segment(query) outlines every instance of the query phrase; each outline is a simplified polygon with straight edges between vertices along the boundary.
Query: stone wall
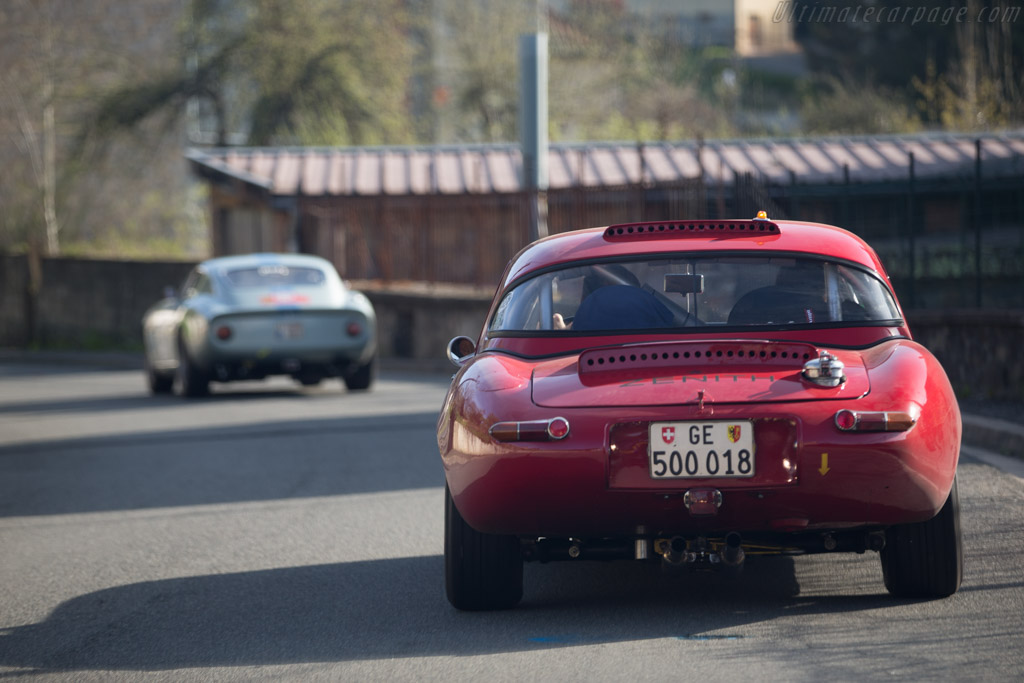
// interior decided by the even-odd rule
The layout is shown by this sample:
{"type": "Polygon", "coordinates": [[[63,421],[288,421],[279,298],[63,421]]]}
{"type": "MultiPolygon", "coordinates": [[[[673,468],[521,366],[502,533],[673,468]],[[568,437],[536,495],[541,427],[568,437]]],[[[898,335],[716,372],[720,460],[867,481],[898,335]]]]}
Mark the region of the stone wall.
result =
{"type": "Polygon", "coordinates": [[[932,351],[944,367],[957,394],[961,398],[994,399],[1013,401],[1024,400],[1024,365],[1020,361],[1019,351],[1024,332],[1024,310],[946,310],[942,311],[907,311],[906,316],[915,339],[932,351]]]}
{"type": "Polygon", "coordinates": [[[147,308],[163,297],[164,287],[180,285],[194,264],[185,262],[161,262],[50,258],[41,259],[39,293],[34,297],[29,294],[29,269],[25,256],[0,256],[0,346],[20,347],[29,346],[72,349],[129,348],[141,346],[141,319],[147,308]]]}
{"type": "MultiPolygon", "coordinates": [[[[141,320],[146,310],[163,296],[165,286],[179,286],[195,264],[184,262],[115,261],[57,258],[41,260],[41,290],[35,298],[29,295],[29,272],[25,256],[0,256],[0,347],[74,349],[141,349],[141,320]]],[[[377,310],[380,353],[385,357],[443,360],[448,339],[461,333],[475,338],[480,332],[492,295],[465,289],[418,286],[375,288],[368,283],[353,283],[367,295],[377,310]]]]}

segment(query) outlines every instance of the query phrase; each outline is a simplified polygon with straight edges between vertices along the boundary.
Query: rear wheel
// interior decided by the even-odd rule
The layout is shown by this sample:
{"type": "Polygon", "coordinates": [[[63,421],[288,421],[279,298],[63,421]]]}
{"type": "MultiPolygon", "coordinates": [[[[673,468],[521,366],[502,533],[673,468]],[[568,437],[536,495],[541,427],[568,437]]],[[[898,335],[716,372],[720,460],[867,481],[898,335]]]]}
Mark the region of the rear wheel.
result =
{"type": "Polygon", "coordinates": [[[892,595],[899,597],[945,597],[957,592],[962,580],[963,559],[957,482],[954,478],[953,486],[944,505],[935,517],[924,522],[894,526],[887,530],[885,547],[880,554],[885,586],[892,595]]]}
{"type": "Polygon", "coordinates": [[[297,377],[298,380],[303,387],[314,387],[320,384],[322,380],[322,376],[315,374],[304,374],[297,377]]]}
{"type": "Polygon", "coordinates": [[[376,377],[376,372],[377,364],[376,357],[372,357],[366,364],[359,367],[350,375],[345,376],[344,381],[348,390],[352,391],[367,390],[371,387],[376,377]]]}
{"type": "Polygon", "coordinates": [[[174,374],[165,374],[157,372],[151,365],[147,356],[145,359],[145,370],[147,378],[147,382],[150,392],[155,395],[160,394],[168,394],[173,390],[174,374]]]}
{"type": "Polygon", "coordinates": [[[518,538],[514,536],[484,534],[476,531],[465,522],[458,511],[446,485],[445,492],[445,572],[447,597],[452,605],[461,610],[487,610],[511,608],[518,604],[522,597],[523,561],[518,538]]]}
{"type": "Polygon", "coordinates": [[[209,376],[192,361],[184,344],[179,341],[179,359],[177,373],[177,378],[181,395],[187,397],[194,397],[203,396],[209,393],[209,376]]]}

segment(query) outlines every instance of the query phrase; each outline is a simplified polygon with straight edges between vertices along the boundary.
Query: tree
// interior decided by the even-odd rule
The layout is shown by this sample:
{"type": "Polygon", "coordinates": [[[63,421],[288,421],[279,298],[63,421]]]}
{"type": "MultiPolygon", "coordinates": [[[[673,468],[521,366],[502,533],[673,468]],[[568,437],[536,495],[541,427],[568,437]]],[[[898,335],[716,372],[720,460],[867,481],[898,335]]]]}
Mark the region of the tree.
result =
{"type": "Polygon", "coordinates": [[[931,124],[937,123],[948,129],[965,129],[970,130],[1007,127],[1024,123],[1024,88],[1018,75],[1024,66],[1024,50],[1020,47],[1024,39],[1024,32],[1011,18],[1021,19],[1024,12],[1019,6],[1008,6],[1003,3],[985,4],[973,1],[965,7],[967,17],[1001,19],[995,22],[977,21],[957,23],[954,32],[957,58],[949,62],[944,73],[940,73],[933,58],[928,59],[923,77],[915,76],[912,83],[918,95],[918,104],[922,117],[931,124]]]}
{"type": "Polygon", "coordinates": [[[699,49],[684,44],[673,32],[673,25],[662,15],[645,15],[628,12],[624,3],[613,0],[574,0],[566,5],[565,13],[552,15],[551,119],[557,137],[581,139],[606,139],[663,140],[703,136],[722,136],[734,131],[729,115],[722,116],[731,94],[701,87],[715,65],[699,49]]]}
{"type": "Polygon", "coordinates": [[[401,0],[255,0],[246,3],[223,0],[192,0],[182,39],[184,59],[170,68],[110,90],[91,121],[85,137],[106,136],[115,131],[133,127],[161,111],[184,117],[189,102],[198,104],[198,124],[212,120],[216,144],[227,145],[231,136],[252,145],[283,144],[365,144],[410,142],[404,104],[413,56],[404,35],[408,29],[401,0]]]}
{"type": "MultiPolygon", "coordinates": [[[[983,130],[1024,124],[1024,88],[1019,75],[1024,67],[1024,8],[1005,0],[969,0],[953,3],[932,0],[909,6],[854,0],[837,0],[826,5],[798,1],[793,15],[809,17],[795,26],[797,40],[805,50],[815,79],[828,87],[818,87],[806,102],[808,116],[817,121],[812,130],[841,128],[842,118],[823,126],[822,115],[832,110],[841,115],[851,105],[868,117],[858,119],[861,124],[873,118],[883,121],[901,117],[900,111],[912,110],[906,124],[955,130],[983,130]],[[869,108],[876,104],[884,109],[874,118],[869,108]],[[865,20],[868,9],[874,14],[865,20]]],[[[859,132],[892,132],[883,127],[860,127],[859,132]]]]}
{"type": "Polygon", "coordinates": [[[130,72],[161,53],[161,46],[153,39],[143,44],[124,40],[128,37],[151,34],[152,28],[166,22],[175,0],[148,0],[124,6],[114,0],[96,0],[86,3],[69,0],[10,0],[0,5],[0,61],[5,67],[0,79],[0,156],[0,199],[5,208],[0,219],[2,244],[28,243],[35,249],[55,256],[61,251],[62,237],[69,225],[68,216],[79,217],[91,198],[81,190],[82,167],[71,150],[76,123],[94,104],[95,93],[116,74],[130,72]]]}
{"type": "Polygon", "coordinates": [[[494,142],[518,140],[519,69],[518,62],[519,36],[535,29],[535,3],[503,0],[437,0],[437,22],[434,28],[433,59],[437,82],[434,101],[439,111],[439,128],[435,134],[435,142],[494,142]]]}

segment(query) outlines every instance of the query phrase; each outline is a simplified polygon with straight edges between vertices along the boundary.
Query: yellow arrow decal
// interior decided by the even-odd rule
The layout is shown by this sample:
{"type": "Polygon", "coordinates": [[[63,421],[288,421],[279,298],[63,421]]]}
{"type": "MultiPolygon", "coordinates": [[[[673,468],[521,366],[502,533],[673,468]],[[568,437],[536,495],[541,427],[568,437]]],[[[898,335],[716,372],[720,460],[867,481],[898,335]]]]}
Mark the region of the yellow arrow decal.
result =
{"type": "Polygon", "coordinates": [[[821,453],[821,465],[818,470],[823,477],[831,470],[828,466],[828,453],[821,453]]]}

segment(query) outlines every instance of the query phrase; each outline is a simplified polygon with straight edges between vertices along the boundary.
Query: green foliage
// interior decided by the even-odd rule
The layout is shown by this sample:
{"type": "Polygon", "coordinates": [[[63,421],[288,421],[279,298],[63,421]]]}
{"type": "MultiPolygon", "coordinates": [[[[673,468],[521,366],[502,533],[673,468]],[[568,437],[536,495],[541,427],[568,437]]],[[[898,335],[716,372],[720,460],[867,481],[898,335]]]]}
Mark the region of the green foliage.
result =
{"type": "Polygon", "coordinates": [[[649,18],[628,14],[621,3],[570,2],[553,29],[550,100],[552,140],[667,140],[700,137],[725,137],[736,133],[732,114],[736,103],[736,92],[721,86],[721,73],[729,64],[722,49],[692,47],[681,43],[666,27],[649,18]]]}
{"type": "Polygon", "coordinates": [[[438,73],[434,75],[437,85],[434,99],[438,120],[436,135],[440,142],[496,142],[518,140],[519,67],[518,62],[519,36],[533,29],[530,3],[501,0],[437,0],[441,25],[433,28],[432,50],[438,73]]]}
{"type": "Polygon", "coordinates": [[[395,0],[353,0],[343,3],[326,0],[260,0],[250,5],[249,24],[236,61],[239,73],[252,83],[255,96],[251,106],[250,144],[361,144],[410,142],[408,117],[403,116],[405,89],[411,69],[411,52],[402,34],[407,24],[401,4],[395,0]]]}
{"type": "Polygon", "coordinates": [[[255,0],[245,3],[193,0],[182,36],[183,57],[177,70],[145,75],[140,80],[113,88],[104,98],[84,132],[105,137],[119,130],[134,128],[160,111],[183,117],[187,101],[197,100],[215,122],[218,144],[225,145],[231,132],[244,132],[250,145],[291,144],[360,144],[409,142],[409,120],[403,105],[412,62],[411,48],[403,38],[408,25],[401,0],[255,0]]]}
{"type": "Polygon", "coordinates": [[[822,78],[817,81],[818,87],[806,95],[801,112],[804,130],[811,134],[890,134],[919,132],[922,127],[906,98],[891,90],[864,85],[860,87],[849,87],[837,78],[822,78]]]}
{"type": "MultiPolygon", "coordinates": [[[[805,100],[809,131],[838,130],[845,132],[899,132],[924,128],[972,131],[996,129],[1024,125],[1024,82],[1019,75],[1024,67],[1024,9],[1012,3],[972,0],[952,4],[930,0],[915,6],[897,6],[851,0],[836,0],[827,4],[829,9],[865,12],[868,5],[879,12],[880,21],[808,21],[797,24],[797,39],[804,50],[814,77],[826,81],[827,87],[815,89],[805,100]],[[857,111],[845,114],[843,105],[853,106],[857,111]],[[843,88],[833,87],[836,78],[842,78],[843,88]],[[851,123],[857,130],[842,129],[851,123]],[[909,20],[920,12],[918,21],[909,20]]],[[[815,3],[800,3],[803,7],[821,7],[815,3]]]]}

